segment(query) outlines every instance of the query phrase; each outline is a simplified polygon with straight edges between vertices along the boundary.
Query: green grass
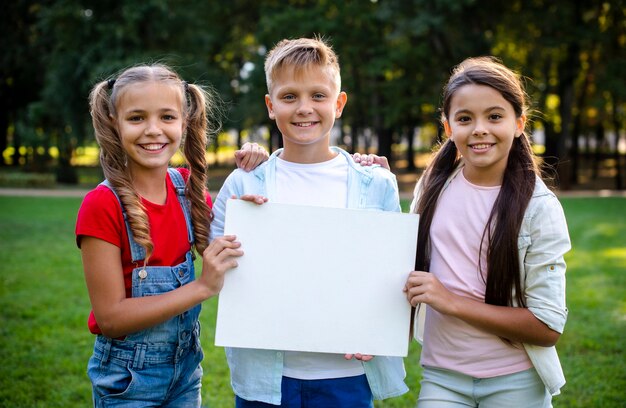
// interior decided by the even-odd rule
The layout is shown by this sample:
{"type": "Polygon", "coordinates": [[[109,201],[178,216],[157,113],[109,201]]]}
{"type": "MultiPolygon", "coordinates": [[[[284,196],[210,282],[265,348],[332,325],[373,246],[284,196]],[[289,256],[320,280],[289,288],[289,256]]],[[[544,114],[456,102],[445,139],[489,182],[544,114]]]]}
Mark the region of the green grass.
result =
{"type": "MultiPolygon", "coordinates": [[[[83,277],[79,251],[75,245],[73,229],[80,198],[0,197],[0,407],[89,407],[91,388],[85,370],[94,339],[85,326],[90,307],[83,277]]],[[[626,254],[626,198],[568,198],[562,200],[568,220],[573,246],[566,259],[568,263],[567,299],[570,312],[566,329],[557,346],[568,382],[554,402],[554,407],[623,407],[626,400],[626,254]]],[[[232,407],[233,402],[223,350],[212,346],[216,304],[215,299],[204,303],[201,319],[203,326],[203,343],[206,356],[204,362],[203,399],[213,408],[232,407]]],[[[419,388],[419,348],[414,342],[405,363],[408,371],[407,382],[412,391],[404,396],[377,403],[377,407],[414,407],[419,388]]]]}

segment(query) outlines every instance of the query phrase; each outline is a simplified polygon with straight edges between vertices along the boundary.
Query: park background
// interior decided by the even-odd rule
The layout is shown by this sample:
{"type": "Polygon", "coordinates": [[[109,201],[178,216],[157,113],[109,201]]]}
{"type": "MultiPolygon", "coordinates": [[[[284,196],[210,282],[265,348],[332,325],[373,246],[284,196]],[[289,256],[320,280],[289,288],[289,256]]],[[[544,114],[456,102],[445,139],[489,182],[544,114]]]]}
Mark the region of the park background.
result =
{"type": "MultiPolygon", "coordinates": [[[[319,35],[329,40],[340,57],[343,89],[350,95],[348,104],[333,133],[333,142],[353,152],[371,152],[387,156],[406,198],[442,136],[438,110],[442,87],[453,66],[469,56],[494,55],[523,75],[532,101],[530,132],[548,180],[560,196],[568,219],[574,249],[567,255],[569,321],[558,345],[568,382],[561,396],[554,398],[555,407],[623,407],[626,403],[626,198],[624,193],[626,170],[626,5],[623,0],[525,1],[452,0],[254,1],[43,1],[23,0],[3,4],[0,29],[5,46],[0,57],[0,359],[0,407],[80,407],[89,405],[90,387],[85,371],[93,340],[86,327],[89,303],[73,233],[75,216],[85,191],[102,180],[86,96],[95,82],[115,76],[120,69],[142,62],[164,62],[174,67],[188,81],[213,87],[224,101],[223,128],[208,146],[210,189],[216,192],[233,165],[232,152],[247,140],[259,143],[271,151],[280,146],[280,138],[264,107],[263,55],[280,39],[319,35]]],[[[212,346],[216,302],[207,301],[202,312],[205,354],[204,401],[217,408],[233,406],[223,350],[212,346]]],[[[419,387],[419,347],[414,343],[407,361],[409,395],[379,403],[376,407],[413,407],[419,387]]]]}

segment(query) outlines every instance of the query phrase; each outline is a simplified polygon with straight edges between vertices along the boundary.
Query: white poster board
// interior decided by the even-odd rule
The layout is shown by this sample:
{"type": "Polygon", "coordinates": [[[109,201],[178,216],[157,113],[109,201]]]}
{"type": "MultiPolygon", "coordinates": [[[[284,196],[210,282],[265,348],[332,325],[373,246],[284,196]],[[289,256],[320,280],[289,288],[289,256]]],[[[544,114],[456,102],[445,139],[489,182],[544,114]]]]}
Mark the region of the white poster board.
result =
{"type": "Polygon", "coordinates": [[[410,307],[403,290],[408,274],[414,269],[418,216],[413,214],[267,203],[260,206],[240,200],[231,200],[226,204],[225,235],[235,234],[245,253],[238,261],[239,266],[226,274],[224,286],[219,296],[215,341],[216,346],[336,353],[357,353],[388,356],[407,356],[409,343],[410,307]]]}

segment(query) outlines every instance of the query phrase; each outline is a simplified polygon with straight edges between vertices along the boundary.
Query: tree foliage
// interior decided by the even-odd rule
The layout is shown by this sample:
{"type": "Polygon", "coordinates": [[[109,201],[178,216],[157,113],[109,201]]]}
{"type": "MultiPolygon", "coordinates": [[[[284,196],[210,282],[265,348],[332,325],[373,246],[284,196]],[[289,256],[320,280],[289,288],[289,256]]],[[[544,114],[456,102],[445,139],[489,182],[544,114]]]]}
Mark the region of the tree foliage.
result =
{"type": "MultiPolygon", "coordinates": [[[[341,121],[341,141],[351,149],[377,148],[377,152],[398,160],[393,146],[407,145],[405,161],[412,170],[416,129],[430,128],[432,143],[437,143],[438,113],[441,88],[453,66],[468,56],[494,55],[529,78],[528,89],[539,113],[533,125],[545,134],[545,161],[552,164],[569,163],[561,168],[561,183],[578,181],[578,157],[583,153],[601,154],[601,146],[615,155],[618,172],[621,158],[617,150],[618,136],[606,141],[608,134],[618,135],[624,131],[626,90],[623,74],[626,70],[626,7],[623,0],[555,1],[540,0],[503,2],[492,0],[398,0],[343,1],[317,0],[199,2],[148,0],[143,2],[76,0],[44,1],[28,0],[6,4],[0,30],[10,45],[0,58],[0,104],[0,151],[12,147],[30,146],[33,153],[55,146],[59,148],[58,179],[74,181],[70,161],[75,148],[94,141],[87,110],[87,94],[95,82],[114,75],[120,69],[140,62],[163,61],[175,67],[186,79],[214,87],[229,107],[225,128],[237,130],[240,144],[244,136],[265,125],[276,132],[266,114],[262,98],[266,91],[263,69],[264,53],[282,38],[319,35],[329,40],[339,55],[342,68],[343,87],[350,99],[341,121]]],[[[13,163],[32,167],[49,159],[29,152],[23,158],[16,148],[13,163]]]]}

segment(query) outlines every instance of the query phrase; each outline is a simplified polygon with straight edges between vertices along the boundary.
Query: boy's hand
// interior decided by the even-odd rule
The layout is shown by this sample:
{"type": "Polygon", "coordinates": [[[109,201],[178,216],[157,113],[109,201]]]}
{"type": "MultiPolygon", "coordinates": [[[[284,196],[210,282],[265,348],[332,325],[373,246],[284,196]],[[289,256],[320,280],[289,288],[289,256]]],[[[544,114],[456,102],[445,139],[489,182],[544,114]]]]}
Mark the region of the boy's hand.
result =
{"type": "Polygon", "coordinates": [[[247,172],[252,170],[265,161],[269,158],[269,153],[261,146],[255,143],[246,142],[241,148],[240,150],[235,151],[235,159],[237,167],[242,169],[247,172]]]}
{"type": "Polygon", "coordinates": [[[353,153],[353,159],[356,163],[360,163],[363,166],[370,166],[374,164],[377,164],[389,170],[390,168],[387,158],[384,156],[380,156],[372,154],[367,154],[353,153]]]}
{"type": "Polygon", "coordinates": [[[231,198],[236,199],[238,198],[242,200],[255,203],[258,205],[268,202],[268,198],[265,197],[260,195],[246,194],[239,197],[235,196],[236,195],[231,196],[231,198]]]}
{"type": "Polygon", "coordinates": [[[372,360],[375,357],[371,355],[365,355],[358,353],[354,354],[345,354],[344,357],[347,360],[351,360],[353,357],[358,360],[365,362],[372,360]]]}

